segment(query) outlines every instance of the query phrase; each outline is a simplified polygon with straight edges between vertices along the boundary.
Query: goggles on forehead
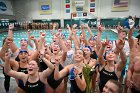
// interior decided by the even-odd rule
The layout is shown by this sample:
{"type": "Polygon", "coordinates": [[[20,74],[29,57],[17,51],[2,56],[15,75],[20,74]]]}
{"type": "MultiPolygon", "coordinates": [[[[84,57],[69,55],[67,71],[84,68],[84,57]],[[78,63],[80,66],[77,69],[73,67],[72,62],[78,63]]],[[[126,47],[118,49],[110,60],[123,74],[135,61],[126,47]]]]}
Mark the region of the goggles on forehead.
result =
{"type": "Polygon", "coordinates": [[[26,50],[21,50],[20,49],[19,54],[23,53],[27,53],[28,55],[28,51],[26,50]]]}
{"type": "Polygon", "coordinates": [[[92,47],[90,46],[85,46],[85,48],[89,48],[90,52],[92,52],[92,47]]]}

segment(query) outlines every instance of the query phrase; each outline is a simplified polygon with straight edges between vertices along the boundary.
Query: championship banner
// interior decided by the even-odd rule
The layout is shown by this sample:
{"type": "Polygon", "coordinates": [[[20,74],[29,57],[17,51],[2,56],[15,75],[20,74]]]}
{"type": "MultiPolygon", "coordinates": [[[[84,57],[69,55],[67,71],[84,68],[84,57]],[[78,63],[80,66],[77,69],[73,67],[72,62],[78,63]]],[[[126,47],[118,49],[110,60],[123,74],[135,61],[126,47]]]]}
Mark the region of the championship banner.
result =
{"type": "Polygon", "coordinates": [[[11,1],[7,0],[0,0],[0,14],[13,15],[13,9],[11,3],[11,1]]]}
{"type": "Polygon", "coordinates": [[[129,10],[129,6],[130,0],[114,0],[112,8],[112,11],[117,12],[128,11],[129,10]]]}
{"type": "Polygon", "coordinates": [[[52,14],[52,0],[47,0],[49,1],[39,2],[39,7],[40,15],[47,15],[52,14]]]}
{"type": "Polygon", "coordinates": [[[87,12],[88,10],[88,4],[87,0],[72,0],[72,13],[77,12],[87,12]]]}

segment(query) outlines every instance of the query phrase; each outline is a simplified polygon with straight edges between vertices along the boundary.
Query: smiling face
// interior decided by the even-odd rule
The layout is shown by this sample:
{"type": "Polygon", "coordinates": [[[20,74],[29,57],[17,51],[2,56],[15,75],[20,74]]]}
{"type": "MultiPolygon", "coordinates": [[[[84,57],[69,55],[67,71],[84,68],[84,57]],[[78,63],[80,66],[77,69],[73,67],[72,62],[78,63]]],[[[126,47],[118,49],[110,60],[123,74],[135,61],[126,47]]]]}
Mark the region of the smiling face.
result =
{"type": "Polygon", "coordinates": [[[27,49],[28,43],[28,41],[24,39],[22,39],[20,43],[21,49],[27,49]]]}
{"type": "Polygon", "coordinates": [[[57,42],[58,37],[54,35],[53,38],[53,43],[56,44],[57,42]]]}
{"type": "Polygon", "coordinates": [[[28,58],[28,53],[26,52],[20,52],[19,55],[20,62],[27,62],[28,58]]]}
{"type": "Polygon", "coordinates": [[[60,52],[60,46],[58,45],[53,45],[53,53],[56,54],[60,52]]]}
{"type": "Polygon", "coordinates": [[[126,38],[127,34],[127,32],[125,31],[123,31],[118,34],[119,35],[119,39],[122,39],[126,38]]]}
{"type": "Polygon", "coordinates": [[[81,50],[79,49],[75,51],[75,53],[74,57],[76,62],[80,62],[84,60],[84,52],[81,50]]]}
{"type": "Polygon", "coordinates": [[[113,48],[113,44],[112,41],[109,41],[109,43],[106,47],[106,51],[111,50],[113,48]]]}
{"type": "Polygon", "coordinates": [[[71,48],[72,47],[72,43],[71,40],[66,40],[66,44],[65,42],[67,48],[71,48]]]}
{"type": "Polygon", "coordinates": [[[32,75],[39,71],[39,66],[36,61],[33,60],[29,62],[27,66],[28,74],[31,75],[32,75]]]}
{"type": "Polygon", "coordinates": [[[94,47],[96,44],[96,40],[97,39],[93,38],[89,40],[89,43],[91,47],[94,47]]]}
{"type": "Polygon", "coordinates": [[[110,61],[114,61],[115,59],[115,55],[114,51],[111,50],[107,52],[106,55],[106,60],[110,61]]]}
{"type": "Polygon", "coordinates": [[[119,89],[118,86],[113,83],[109,81],[105,84],[105,85],[103,89],[103,93],[119,93],[119,89]]]}
{"type": "Polygon", "coordinates": [[[91,53],[90,49],[87,47],[86,47],[82,50],[84,50],[85,56],[86,57],[90,57],[91,53]]]}
{"type": "Polygon", "coordinates": [[[83,41],[84,41],[84,36],[81,32],[80,36],[80,40],[83,41]]]}

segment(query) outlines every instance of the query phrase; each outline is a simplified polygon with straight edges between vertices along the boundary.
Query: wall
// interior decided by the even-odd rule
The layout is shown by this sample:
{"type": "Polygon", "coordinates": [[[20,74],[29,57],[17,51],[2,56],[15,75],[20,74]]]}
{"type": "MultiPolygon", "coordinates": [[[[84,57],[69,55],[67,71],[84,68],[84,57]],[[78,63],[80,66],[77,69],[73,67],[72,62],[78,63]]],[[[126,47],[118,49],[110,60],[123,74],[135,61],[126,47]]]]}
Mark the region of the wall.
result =
{"type": "Polygon", "coordinates": [[[126,17],[130,15],[135,16],[135,15],[139,17],[140,17],[140,12],[138,12],[140,8],[140,0],[130,0],[130,4],[129,11],[125,12],[112,12],[111,10],[113,2],[113,0],[99,0],[100,4],[99,3],[100,7],[99,5],[100,8],[99,12],[100,10],[100,14],[98,16],[102,18],[106,18],[110,17],[108,18],[115,17],[126,17]]]}
{"type": "MultiPolygon", "coordinates": [[[[47,1],[48,0],[40,0],[40,1],[36,0],[14,0],[14,9],[16,16],[17,19],[23,20],[27,19],[25,20],[34,19],[64,19],[62,18],[66,19],[70,19],[71,14],[70,13],[66,14],[65,11],[66,11],[65,8],[65,0],[52,0],[52,5],[53,13],[49,15],[40,15],[39,12],[39,7],[38,3],[41,1],[47,1]]],[[[125,12],[112,12],[111,10],[113,2],[113,0],[95,0],[95,15],[102,18],[106,18],[119,17],[125,17],[129,15],[131,15],[135,16],[135,15],[140,17],[140,12],[137,11],[140,9],[139,3],[140,5],[140,0],[129,0],[131,1],[130,4],[129,11],[125,12]]],[[[91,0],[85,0],[88,2],[91,0]]]]}
{"type": "Polygon", "coordinates": [[[60,19],[61,11],[61,5],[60,0],[52,0],[52,5],[53,13],[49,15],[40,15],[39,10],[39,2],[42,1],[48,1],[46,0],[39,0],[41,1],[35,0],[14,0],[14,4],[15,8],[14,6],[16,17],[18,20],[23,20],[23,22],[26,18],[27,20],[34,19],[60,19]]]}
{"type": "MultiPolygon", "coordinates": [[[[12,19],[10,20],[14,19],[15,19],[15,18],[13,10],[13,2],[10,0],[0,0],[0,2],[3,2],[6,6],[6,10],[2,11],[4,10],[0,9],[0,19],[12,19]]],[[[1,7],[3,6],[2,4],[1,7]]]]}
{"type": "Polygon", "coordinates": [[[20,21],[29,21],[32,17],[30,12],[31,10],[30,4],[30,0],[20,0],[16,1],[18,0],[13,0],[14,3],[13,4],[14,11],[16,19],[20,21]]]}
{"type": "MultiPolygon", "coordinates": [[[[21,20],[28,19],[26,20],[31,19],[70,19],[71,17],[71,13],[66,13],[65,4],[65,0],[52,0],[52,14],[48,15],[40,15],[39,10],[39,2],[42,1],[48,1],[46,0],[20,0],[16,1],[18,0],[13,0],[14,2],[14,9],[16,16],[17,19],[19,20],[19,19],[21,20]]],[[[89,3],[89,0],[85,0],[85,1],[89,3]]]]}

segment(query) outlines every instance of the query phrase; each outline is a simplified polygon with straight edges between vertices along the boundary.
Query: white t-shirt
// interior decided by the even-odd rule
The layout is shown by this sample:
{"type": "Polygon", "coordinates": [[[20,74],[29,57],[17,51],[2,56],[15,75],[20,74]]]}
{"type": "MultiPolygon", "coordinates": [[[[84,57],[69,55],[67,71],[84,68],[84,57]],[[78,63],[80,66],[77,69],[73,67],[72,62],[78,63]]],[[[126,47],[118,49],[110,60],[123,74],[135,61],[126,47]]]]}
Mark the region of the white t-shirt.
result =
{"type": "Polygon", "coordinates": [[[70,64],[73,64],[74,62],[74,50],[70,49],[72,50],[67,51],[67,54],[66,59],[63,65],[64,67],[70,64]]]}
{"type": "MultiPolygon", "coordinates": [[[[123,48],[124,52],[125,52],[127,57],[128,57],[130,53],[129,44],[127,40],[125,40],[125,44],[123,48]]],[[[116,48],[115,41],[113,41],[113,50],[116,48]]]]}

